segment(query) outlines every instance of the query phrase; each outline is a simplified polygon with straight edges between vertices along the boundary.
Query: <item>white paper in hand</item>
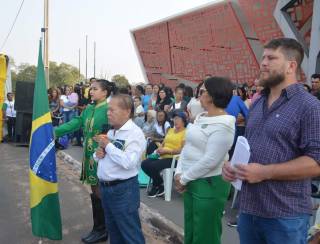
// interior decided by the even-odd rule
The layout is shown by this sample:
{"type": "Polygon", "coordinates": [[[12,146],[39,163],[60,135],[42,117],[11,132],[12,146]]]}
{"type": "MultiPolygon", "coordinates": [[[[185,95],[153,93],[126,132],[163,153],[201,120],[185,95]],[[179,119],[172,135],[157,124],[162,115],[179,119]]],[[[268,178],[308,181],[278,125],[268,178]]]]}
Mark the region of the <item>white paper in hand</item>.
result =
{"type": "MultiPolygon", "coordinates": [[[[233,167],[238,164],[248,164],[250,157],[250,147],[248,142],[246,138],[242,136],[239,136],[236,143],[234,152],[232,158],[230,162],[233,167]]],[[[235,188],[236,189],[240,191],[241,189],[242,184],[242,180],[236,179],[238,180],[233,181],[232,184],[235,188]]]]}

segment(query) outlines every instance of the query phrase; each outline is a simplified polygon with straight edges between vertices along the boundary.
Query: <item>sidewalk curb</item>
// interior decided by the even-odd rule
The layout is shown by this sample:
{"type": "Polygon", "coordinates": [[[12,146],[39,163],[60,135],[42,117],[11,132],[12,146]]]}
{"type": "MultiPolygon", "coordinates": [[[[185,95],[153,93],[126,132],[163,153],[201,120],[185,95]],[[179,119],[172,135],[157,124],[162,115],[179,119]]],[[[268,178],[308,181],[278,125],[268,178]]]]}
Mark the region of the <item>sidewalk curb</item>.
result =
{"type": "MultiPolygon", "coordinates": [[[[183,244],[183,229],[162,215],[156,210],[147,206],[147,205],[141,202],[140,206],[141,218],[144,222],[150,225],[154,232],[164,237],[168,240],[168,243],[177,244],[183,244]]],[[[81,162],[75,159],[65,152],[63,151],[58,151],[56,155],[62,161],[67,163],[71,166],[73,170],[80,173],[81,171],[81,162]]]]}

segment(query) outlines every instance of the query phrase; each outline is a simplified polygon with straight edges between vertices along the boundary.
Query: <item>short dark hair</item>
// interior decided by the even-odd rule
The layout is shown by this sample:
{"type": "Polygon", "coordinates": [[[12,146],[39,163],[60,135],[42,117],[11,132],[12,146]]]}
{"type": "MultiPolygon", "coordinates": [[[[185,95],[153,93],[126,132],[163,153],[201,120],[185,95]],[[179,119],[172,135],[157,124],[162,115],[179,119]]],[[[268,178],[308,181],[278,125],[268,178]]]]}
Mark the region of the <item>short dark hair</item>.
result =
{"type": "Polygon", "coordinates": [[[178,88],[178,87],[184,89],[185,88],[185,84],[183,83],[179,83],[177,87],[176,88],[178,88]]]}
{"type": "Polygon", "coordinates": [[[200,82],[196,88],[195,97],[196,98],[200,97],[199,96],[199,93],[200,89],[204,83],[204,81],[203,81],[201,82],[200,82]]]}
{"type": "Polygon", "coordinates": [[[117,94],[113,96],[112,95],[112,99],[117,99],[118,101],[119,107],[123,108],[121,109],[129,110],[131,111],[130,116],[130,118],[133,118],[134,114],[134,104],[133,100],[131,96],[127,94],[117,94]]]}
{"type": "Polygon", "coordinates": [[[166,112],[163,110],[158,110],[156,114],[156,117],[157,123],[158,121],[157,117],[159,113],[164,113],[165,117],[165,119],[162,125],[162,131],[165,135],[166,130],[165,132],[165,125],[166,121],[169,121],[169,117],[167,113],[168,112],[166,112]]]}
{"type": "Polygon", "coordinates": [[[208,93],[212,98],[212,102],[216,107],[225,109],[228,105],[232,97],[233,93],[233,89],[234,87],[232,83],[229,78],[224,77],[220,77],[214,76],[215,77],[211,77],[204,81],[204,85],[208,93]]]}
{"type": "Polygon", "coordinates": [[[184,88],[180,87],[182,86],[178,86],[175,88],[175,92],[178,92],[176,91],[181,90],[183,92],[184,92],[184,88]]]}
{"type": "Polygon", "coordinates": [[[320,74],[316,73],[312,75],[311,78],[316,79],[320,79],[320,74]]]}
{"type": "Polygon", "coordinates": [[[139,96],[135,96],[134,99],[139,99],[137,100],[141,101],[141,97],[139,96]]]}
{"type": "Polygon", "coordinates": [[[297,70],[300,70],[302,61],[303,61],[304,56],[304,52],[303,48],[299,42],[294,39],[290,38],[277,38],[279,39],[274,39],[272,40],[263,47],[266,49],[271,49],[276,50],[280,48],[281,51],[288,60],[292,60],[293,59],[297,62],[298,68],[297,70]]]}
{"type": "Polygon", "coordinates": [[[145,93],[144,89],[141,85],[137,85],[136,88],[138,90],[142,93],[140,94],[144,94],[145,93]]]}
{"type": "Polygon", "coordinates": [[[187,97],[193,97],[193,91],[192,87],[188,86],[186,86],[184,90],[184,95],[187,97]]]}

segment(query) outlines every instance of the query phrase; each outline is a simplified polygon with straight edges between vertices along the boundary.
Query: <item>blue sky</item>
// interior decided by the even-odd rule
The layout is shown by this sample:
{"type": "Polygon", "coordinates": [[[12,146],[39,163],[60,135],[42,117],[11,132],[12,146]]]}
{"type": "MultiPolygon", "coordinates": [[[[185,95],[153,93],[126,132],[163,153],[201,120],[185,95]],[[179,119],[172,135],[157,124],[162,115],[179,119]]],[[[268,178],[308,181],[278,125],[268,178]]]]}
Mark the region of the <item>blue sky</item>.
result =
{"type": "MultiPolygon", "coordinates": [[[[49,52],[50,61],[63,62],[78,66],[78,50],[81,49],[81,73],[85,75],[85,36],[88,35],[88,77],[93,76],[93,42],[96,41],[97,50],[96,61],[96,77],[105,76],[110,79],[113,74],[124,74],[130,81],[135,83],[143,81],[143,77],[130,35],[130,30],[150,23],[214,1],[209,0],[94,0],[49,0],[50,10],[49,29],[50,33],[49,52]]],[[[4,48],[0,51],[14,58],[16,64],[25,63],[36,64],[38,47],[38,41],[41,36],[40,30],[43,25],[43,0],[25,0],[24,4],[15,26],[4,48]]],[[[0,0],[0,7],[1,11],[0,20],[1,25],[0,32],[0,44],[1,46],[9,30],[22,0],[0,0]]]]}

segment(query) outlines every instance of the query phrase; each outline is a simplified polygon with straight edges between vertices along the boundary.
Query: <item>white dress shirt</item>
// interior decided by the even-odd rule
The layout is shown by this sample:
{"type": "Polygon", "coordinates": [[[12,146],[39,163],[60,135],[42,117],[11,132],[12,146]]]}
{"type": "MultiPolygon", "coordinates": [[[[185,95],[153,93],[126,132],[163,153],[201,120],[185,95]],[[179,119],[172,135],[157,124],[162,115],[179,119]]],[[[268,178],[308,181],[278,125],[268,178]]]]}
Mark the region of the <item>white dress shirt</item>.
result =
{"type": "Polygon", "coordinates": [[[138,173],[140,168],[141,158],[146,149],[146,140],[144,134],[140,128],[130,119],[118,130],[111,129],[107,134],[110,141],[105,148],[106,153],[105,157],[99,160],[94,153],[94,160],[98,161],[98,166],[97,175],[100,181],[105,181],[124,180],[136,176],[138,173]]]}

